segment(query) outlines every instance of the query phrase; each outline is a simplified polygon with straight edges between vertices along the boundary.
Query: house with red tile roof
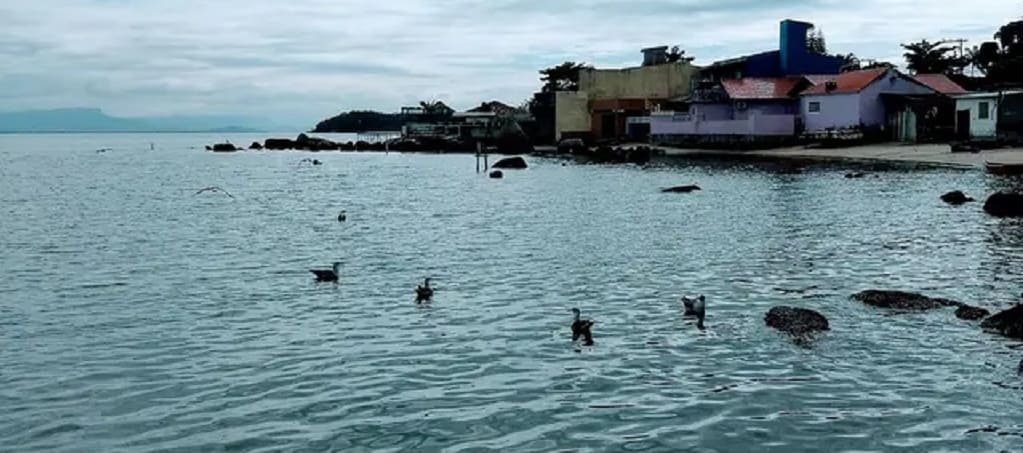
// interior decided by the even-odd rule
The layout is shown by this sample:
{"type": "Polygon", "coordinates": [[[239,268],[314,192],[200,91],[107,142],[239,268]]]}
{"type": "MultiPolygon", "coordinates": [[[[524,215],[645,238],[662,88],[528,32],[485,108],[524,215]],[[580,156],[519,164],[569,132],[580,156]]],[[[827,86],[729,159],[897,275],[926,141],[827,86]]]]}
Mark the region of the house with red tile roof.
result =
{"type": "Polygon", "coordinates": [[[843,73],[830,77],[815,78],[817,83],[801,92],[800,111],[805,131],[811,133],[838,130],[885,131],[888,121],[883,95],[916,95],[935,94],[936,90],[894,69],[878,68],[843,73]]]}
{"type": "Polygon", "coordinates": [[[688,111],[652,115],[650,121],[650,134],[657,141],[693,144],[746,142],[777,142],[794,137],[799,113],[799,93],[812,85],[806,78],[796,77],[726,79],[716,83],[710,82],[694,91],[688,111]]]}

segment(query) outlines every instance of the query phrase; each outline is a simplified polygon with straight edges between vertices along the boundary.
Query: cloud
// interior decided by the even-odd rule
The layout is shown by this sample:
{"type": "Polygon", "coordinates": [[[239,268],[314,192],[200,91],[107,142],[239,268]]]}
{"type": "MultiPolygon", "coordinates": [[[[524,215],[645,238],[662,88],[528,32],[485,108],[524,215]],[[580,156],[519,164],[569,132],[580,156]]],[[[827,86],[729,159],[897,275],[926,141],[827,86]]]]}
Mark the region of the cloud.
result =
{"type": "Polygon", "coordinates": [[[777,47],[777,23],[784,18],[809,20],[824,30],[831,51],[901,63],[899,43],[918,39],[965,38],[975,42],[990,38],[997,27],[1018,15],[1016,1],[987,0],[982,8],[968,2],[934,0],[924,8],[916,0],[802,0],[779,2],[756,0],[655,0],[644,2],[601,0],[446,0],[292,0],[288,2],[261,0],[35,0],[0,3],[6,26],[0,30],[0,98],[4,109],[97,106],[119,115],[245,113],[306,125],[337,111],[358,108],[389,110],[423,99],[441,99],[462,109],[493,98],[517,104],[538,87],[537,69],[571,59],[610,68],[637,63],[641,46],[679,43],[701,63],[777,47]]]}

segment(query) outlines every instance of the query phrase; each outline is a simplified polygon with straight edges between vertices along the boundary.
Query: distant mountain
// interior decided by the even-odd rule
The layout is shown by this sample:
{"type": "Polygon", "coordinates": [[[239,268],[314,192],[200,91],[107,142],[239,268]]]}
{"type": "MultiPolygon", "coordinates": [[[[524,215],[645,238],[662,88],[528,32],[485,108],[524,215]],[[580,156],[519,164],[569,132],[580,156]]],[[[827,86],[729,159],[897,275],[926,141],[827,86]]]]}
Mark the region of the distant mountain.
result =
{"type": "Polygon", "coordinates": [[[0,113],[0,133],[26,132],[33,133],[58,132],[259,132],[276,129],[274,125],[261,119],[238,116],[178,116],[129,118],[109,116],[99,109],[93,108],[69,108],[65,109],[25,111],[0,113]]]}

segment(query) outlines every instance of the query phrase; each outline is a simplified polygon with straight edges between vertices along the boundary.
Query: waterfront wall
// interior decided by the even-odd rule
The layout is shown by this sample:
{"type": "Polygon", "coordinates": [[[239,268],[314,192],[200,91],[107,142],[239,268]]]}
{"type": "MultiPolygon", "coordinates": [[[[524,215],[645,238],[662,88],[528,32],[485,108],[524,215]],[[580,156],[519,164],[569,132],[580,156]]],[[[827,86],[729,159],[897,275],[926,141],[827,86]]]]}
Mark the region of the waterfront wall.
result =
{"type": "Polygon", "coordinates": [[[686,114],[677,115],[671,114],[658,114],[650,117],[650,135],[655,136],[672,136],[683,135],[698,136],[702,135],[711,136],[738,136],[749,137],[772,136],[793,136],[795,133],[796,115],[763,115],[751,114],[746,119],[724,120],[705,120],[686,114]]]}

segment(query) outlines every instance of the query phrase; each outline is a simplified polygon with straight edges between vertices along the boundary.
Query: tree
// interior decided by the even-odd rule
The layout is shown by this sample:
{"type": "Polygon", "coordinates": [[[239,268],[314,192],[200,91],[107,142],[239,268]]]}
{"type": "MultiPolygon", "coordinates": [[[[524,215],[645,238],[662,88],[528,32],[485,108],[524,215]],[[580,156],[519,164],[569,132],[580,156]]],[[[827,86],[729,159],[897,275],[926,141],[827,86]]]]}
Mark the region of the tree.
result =
{"type": "Polygon", "coordinates": [[[812,30],[807,37],[807,49],[810,53],[820,55],[826,55],[827,53],[826,44],[823,32],[820,30],[812,30]]]}
{"type": "Polygon", "coordinates": [[[666,56],[669,63],[683,62],[688,63],[694,60],[694,57],[689,57],[685,56],[685,50],[682,50],[679,45],[675,45],[667,52],[666,56]]]}
{"type": "Polygon", "coordinates": [[[541,81],[545,83],[542,88],[543,92],[562,91],[577,91],[579,88],[579,71],[587,69],[592,69],[592,67],[583,63],[577,63],[569,61],[540,71],[541,77],[541,81]]]}
{"type": "Polygon", "coordinates": [[[999,41],[1003,50],[1007,55],[1015,57],[1023,56],[1023,21],[1014,21],[1002,26],[994,36],[995,39],[999,41]]]}
{"type": "Polygon", "coordinates": [[[907,69],[913,73],[928,73],[961,74],[963,69],[969,64],[966,58],[954,55],[955,47],[947,46],[943,41],[931,42],[926,39],[918,42],[901,45],[908,52],[904,53],[907,64],[907,69]]]}
{"type": "Polygon", "coordinates": [[[1001,49],[998,42],[991,41],[982,43],[980,46],[976,46],[969,51],[969,57],[973,66],[979,70],[983,75],[988,75],[1001,58],[1001,49]]]}
{"type": "Polygon", "coordinates": [[[888,62],[869,59],[860,59],[852,53],[841,57],[845,60],[845,64],[841,67],[841,72],[846,72],[879,68],[890,69],[894,69],[897,67],[893,64],[888,62]]]}

